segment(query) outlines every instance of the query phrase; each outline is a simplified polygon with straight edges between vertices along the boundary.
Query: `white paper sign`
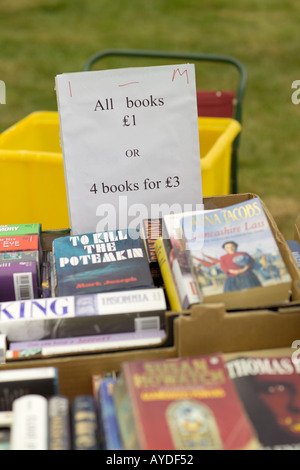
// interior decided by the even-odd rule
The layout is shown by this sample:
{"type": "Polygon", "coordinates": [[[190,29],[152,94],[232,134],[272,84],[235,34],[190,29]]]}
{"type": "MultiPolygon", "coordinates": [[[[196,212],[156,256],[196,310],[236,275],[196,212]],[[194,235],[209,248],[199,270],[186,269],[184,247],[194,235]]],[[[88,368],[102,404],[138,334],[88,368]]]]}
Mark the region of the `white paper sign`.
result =
{"type": "Polygon", "coordinates": [[[64,74],[56,76],[56,88],[58,103],[71,227],[73,234],[119,228],[134,228],[145,218],[156,218],[168,213],[201,209],[202,197],[199,139],[194,64],[132,68],[64,74]]]}

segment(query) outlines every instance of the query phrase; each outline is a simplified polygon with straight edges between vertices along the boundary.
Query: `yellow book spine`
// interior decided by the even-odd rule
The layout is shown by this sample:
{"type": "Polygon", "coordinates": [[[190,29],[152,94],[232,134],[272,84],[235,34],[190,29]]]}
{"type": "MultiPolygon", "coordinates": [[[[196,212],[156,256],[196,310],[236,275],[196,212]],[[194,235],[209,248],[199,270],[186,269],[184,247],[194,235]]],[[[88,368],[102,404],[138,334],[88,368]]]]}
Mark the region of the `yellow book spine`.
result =
{"type": "Polygon", "coordinates": [[[155,249],[157,256],[159,265],[164,283],[170,306],[172,311],[178,312],[182,311],[181,303],[179,298],[172,274],[167,252],[162,238],[158,238],[155,242],[155,249]]]}

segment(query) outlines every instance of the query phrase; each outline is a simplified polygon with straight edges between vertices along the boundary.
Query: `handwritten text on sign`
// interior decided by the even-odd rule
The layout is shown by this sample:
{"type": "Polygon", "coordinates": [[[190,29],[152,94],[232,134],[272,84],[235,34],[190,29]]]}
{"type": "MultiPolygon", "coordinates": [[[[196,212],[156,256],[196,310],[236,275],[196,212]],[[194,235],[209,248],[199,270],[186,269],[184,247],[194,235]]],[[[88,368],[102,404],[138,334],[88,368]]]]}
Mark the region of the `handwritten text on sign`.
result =
{"type": "Polygon", "coordinates": [[[61,138],[63,150],[70,216],[73,234],[97,230],[121,228],[137,226],[143,218],[150,218],[172,212],[180,212],[202,202],[199,142],[194,65],[161,66],[73,73],[56,76],[56,87],[61,128],[61,138]]]}

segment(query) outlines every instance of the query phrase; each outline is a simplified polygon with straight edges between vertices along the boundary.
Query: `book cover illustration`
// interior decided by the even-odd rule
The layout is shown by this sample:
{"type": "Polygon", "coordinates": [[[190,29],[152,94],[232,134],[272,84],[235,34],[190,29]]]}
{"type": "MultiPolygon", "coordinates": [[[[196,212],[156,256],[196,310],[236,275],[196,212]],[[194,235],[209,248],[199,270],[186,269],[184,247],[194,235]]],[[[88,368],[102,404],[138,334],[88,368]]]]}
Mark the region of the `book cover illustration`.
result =
{"type": "Polygon", "coordinates": [[[126,428],[120,424],[123,441],[127,449],[137,447],[131,447],[127,439],[127,434],[134,446],[138,443],[139,449],[179,449],[183,450],[244,449],[256,448],[257,444],[256,438],[252,428],[248,421],[222,359],[219,355],[154,361],[144,361],[128,362],[123,365],[123,377],[120,382],[121,389],[126,383],[126,388],[131,404],[133,420],[133,425],[129,429],[128,406],[124,405],[124,393],[120,394],[116,393],[116,404],[119,421],[124,418],[128,424],[126,428]],[[138,429],[134,437],[132,429],[138,429]]]}
{"type": "Polygon", "coordinates": [[[265,449],[300,449],[300,358],[293,359],[289,357],[242,357],[227,362],[227,366],[230,376],[234,383],[248,415],[256,431],[259,441],[265,449]]]}
{"type": "Polygon", "coordinates": [[[136,232],[128,230],[118,230],[107,232],[91,233],[78,236],[71,236],[56,239],[53,243],[54,259],[57,286],[56,287],[57,295],[74,295],[110,291],[114,290],[153,287],[153,282],[142,240],[136,237],[136,232]]]}
{"type": "Polygon", "coordinates": [[[227,293],[227,302],[227,306],[234,308],[244,301],[250,306],[253,301],[255,304],[288,300],[291,278],[283,260],[259,198],[254,199],[231,206],[212,211],[195,213],[188,215],[180,214],[180,226],[177,232],[178,238],[182,232],[184,247],[187,251],[197,284],[205,300],[218,300],[218,295],[227,293]],[[244,296],[246,290],[257,289],[250,293],[248,299],[244,296]],[[267,297],[267,290],[261,288],[275,287],[276,289],[268,289],[271,296],[267,297]],[[243,290],[243,299],[238,295],[243,290]],[[236,297],[228,294],[238,294],[236,297]]]}

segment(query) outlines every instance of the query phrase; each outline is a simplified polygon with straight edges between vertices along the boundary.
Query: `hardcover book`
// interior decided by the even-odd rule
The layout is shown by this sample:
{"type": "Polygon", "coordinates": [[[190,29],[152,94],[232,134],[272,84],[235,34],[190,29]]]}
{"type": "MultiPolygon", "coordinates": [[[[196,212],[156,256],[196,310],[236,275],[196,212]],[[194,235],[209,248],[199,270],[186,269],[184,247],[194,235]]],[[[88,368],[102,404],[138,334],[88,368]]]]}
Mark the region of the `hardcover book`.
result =
{"type": "Polygon", "coordinates": [[[224,302],[227,309],[235,309],[243,307],[260,307],[272,304],[288,301],[290,296],[291,278],[270,227],[262,205],[258,197],[247,201],[217,210],[174,215],[164,217],[173,227],[172,242],[181,247],[181,252],[188,254],[191,269],[194,275],[198,289],[201,293],[205,302],[224,302]]]}
{"type": "Polygon", "coordinates": [[[48,402],[49,431],[49,450],[71,450],[71,433],[70,418],[69,401],[67,397],[61,396],[52,396],[48,402]]]}
{"type": "Polygon", "coordinates": [[[163,289],[158,287],[151,289],[142,289],[87,295],[37,299],[25,301],[0,303],[0,333],[6,335],[8,341],[27,341],[44,339],[119,333],[125,333],[134,331],[157,330],[164,329],[166,305],[163,289]]]}
{"type": "Polygon", "coordinates": [[[234,383],[248,415],[256,431],[259,441],[265,449],[282,450],[300,449],[300,363],[299,350],[294,353],[296,357],[242,357],[228,361],[227,366],[229,374],[234,383]]]}
{"type": "Polygon", "coordinates": [[[122,377],[117,383],[114,396],[123,445],[125,449],[190,450],[251,449],[257,447],[257,441],[251,425],[248,421],[222,359],[219,355],[166,360],[126,362],[122,367],[122,377]]]}
{"type": "Polygon", "coordinates": [[[97,419],[97,414],[95,401],[93,397],[88,395],[81,396],[78,396],[74,399],[71,410],[72,414],[72,425],[73,447],[74,450],[98,450],[99,448],[98,428],[97,419]]]}
{"type": "Polygon", "coordinates": [[[56,291],[58,296],[67,295],[74,295],[126,289],[153,287],[153,283],[142,239],[135,237],[136,232],[128,230],[117,230],[108,232],[90,233],[77,236],[71,236],[55,239],[53,243],[54,262],[56,277],[56,291]]]}

